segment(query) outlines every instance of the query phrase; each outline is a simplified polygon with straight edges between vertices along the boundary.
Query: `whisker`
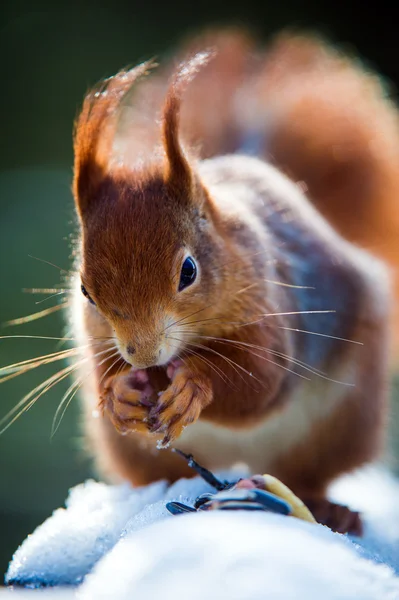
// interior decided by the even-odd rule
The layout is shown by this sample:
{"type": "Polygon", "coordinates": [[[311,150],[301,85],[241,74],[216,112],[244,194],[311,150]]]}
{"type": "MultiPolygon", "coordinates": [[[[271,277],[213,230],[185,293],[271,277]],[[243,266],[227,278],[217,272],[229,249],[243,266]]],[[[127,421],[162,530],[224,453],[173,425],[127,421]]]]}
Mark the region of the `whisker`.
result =
{"type": "Polygon", "coordinates": [[[66,337],[45,336],[33,335],[3,335],[5,336],[0,336],[0,340],[3,339],[37,339],[63,341],[74,341],[75,339],[76,338],[66,337]]]}
{"type": "MultiPolygon", "coordinates": [[[[230,383],[225,375],[222,370],[218,366],[213,364],[209,359],[201,355],[197,352],[196,352],[192,349],[185,349],[186,352],[189,352],[193,354],[199,358],[204,361],[205,364],[208,364],[209,367],[213,369],[215,373],[219,375],[224,382],[224,383],[228,384],[230,383]]],[[[178,338],[170,338],[168,335],[168,339],[172,339],[181,343],[185,343],[185,341],[178,338]]]]}
{"type": "Polygon", "coordinates": [[[55,294],[59,292],[60,293],[66,293],[70,291],[69,289],[62,288],[58,288],[54,287],[56,288],[24,288],[21,290],[25,293],[36,294],[55,294]]]}
{"type": "MultiPolygon", "coordinates": [[[[242,374],[237,370],[239,369],[248,375],[252,379],[254,379],[259,382],[263,388],[264,384],[256,377],[250,372],[240,365],[228,357],[218,352],[212,348],[205,346],[201,344],[196,344],[192,342],[186,342],[186,344],[208,351],[220,357],[226,361],[233,369],[242,380],[247,384],[242,374]]],[[[253,387],[254,391],[259,391],[254,388],[253,387]]]]}
{"type": "Polygon", "coordinates": [[[117,377],[123,368],[124,368],[125,364],[129,364],[125,362],[127,361],[124,361],[123,357],[120,358],[122,358],[122,362],[118,369],[116,373],[116,375],[117,377]]]}
{"type": "Polygon", "coordinates": [[[0,384],[10,380],[16,377],[24,374],[29,371],[44,365],[61,360],[75,356],[78,352],[73,349],[64,351],[63,351],[62,355],[58,353],[51,358],[42,359],[37,361],[32,360],[32,362],[26,364],[19,367],[14,367],[10,368],[11,374],[6,366],[0,370],[0,373],[4,369],[6,374],[0,377],[0,384]]]}
{"type": "MultiPolygon", "coordinates": [[[[50,439],[52,439],[56,433],[69,406],[72,400],[77,393],[84,382],[84,381],[94,373],[98,366],[102,365],[105,361],[110,359],[114,354],[106,357],[87,374],[82,375],[77,381],[74,381],[65,393],[60,402],[58,406],[53,419],[51,432],[50,439]],[[61,415],[57,423],[58,414],[59,416],[61,409],[62,411],[61,415]],[[66,405],[63,407],[64,403],[66,405]]],[[[105,352],[94,354],[94,358],[96,358],[101,354],[105,352]]],[[[110,352],[116,348],[109,348],[107,352],[110,352]]]]}
{"type": "Polygon", "coordinates": [[[115,341],[115,337],[113,336],[87,336],[87,339],[94,340],[98,340],[107,341],[107,340],[111,341],[115,341]]]}
{"type": "MultiPolygon", "coordinates": [[[[312,286],[304,286],[296,285],[276,280],[266,279],[268,278],[264,278],[261,280],[267,283],[292,289],[304,289],[315,290],[316,288],[312,286]]],[[[238,295],[251,289],[254,287],[259,286],[259,282],[254,282],[235,293],[235,295],[238,295]]]]}
{"type": "Polygon", "coordinates": [[[330,335],[311,331],[294,328],[279,326],[280,329],[308,334],[322,337],[350,343],[360,345],[364,345],[362,342],[354,340],[330,335]]]}
{"type": "MultiPolygon", "coordinates": [[[[58,406],[53,419],[50,436],[50,439],[52,439],[57,431],[59,427],[67,409],[71,401],[86,377],[84,376],[75,381],[71,384],[63,396],[58,406]],[[58,416],[63,406],[67,400],[66,406],[65,406],[60,418],[57,423],[58,416]],[[69,394],[70,396],[71,392],[73,392],[69,400],[67,401],[69,394]],[[73,389],[76,387],[76,390],[73,389]]],[[[87,376],[90,376],[90,372],[87,376]]]]}
{"type": "MultiPolygon", "coordinates": [[[[117,364],[119,360],[123,360],[125,362],[122,356],[119,356],[102,375],[99,382],[99,387],[103,381],[104,381],[106,376],[111,369],[117,364]]],[[[117,350],[114,354],[108,357],[102,362],[98,365],[96,366],[101,366],[106,360],[110,360],[111,359],[118,354],[119,354],[119,350],[117,350]]],[[[116,375],[120,372],[118,370],[118,372],[116,375]]],[[[123,362],[122,365],[120,366],[123,366],[123,362]]]]}
{"type": "Polygon", "coordinates": [[[302,368],[310,372],[320,378],[336,384],[343,385],[349,387],[354,387],[354,383],[345,382],[340,380],[336,380],[327,376],[326,374],[319,370],[303,362],[298,359],[293,358],[283,354],[276,351],[270,351],[274,354],[290,360],[302,368]]]}
{"type": "MultiPolygon", "coordinates": [[[[247,351],[254,356],[256,356],[267,362],[285,370],[305,380],[310,381],[309,378],[291,369],[264,356],[258,354],[254,352],[249,348],[243,348],[240,343],[234,342],[236,341],[218,339],[220,340],[215,340],[221,343],[226,343],[230,342],[232,346],[238,349],[247,351]]],[[[274,355],[275,355],[274,351],[267,349],[262,348],[262,350],[266,351],[274,355]]],[[[275,354],[284,358],[288,358],[279,354],[275,354]]],[[[198,337],[203,337],[202,335],[198,337]]]]}
{"type": "Polygon", "coordinates": [[[246,326],[258,323],[269,317],[284,316],[298,315],[309,314],[322,314],[335,313],[335,310],[309,310],[305,311],[293,311],[273,313],[265,313],[259,316],[261,317],[255,321],[249,322],[238,326],[241,327],[246,326]]]}
{"type": "Polygon", "coordinates": [[[64,294],[64,292],[62,291],[57,291],[57,292],[50,295],[45,298],[35,302],[36,305],[38,305],[44,302],[45,302],[50,299],[64,294]]]}
{"type": "Polygon", "coordinates": [[[163,331],[164,332],[171,327],[174,326],[188,318],[203,311],[212,306],[212,304],[204,307],[191,313],[188,315],[176,321],[175,321],[166,327],[163,331]]]}
{"type": "MultiPolygon", "coordinates": [[[[250,259],[255,257],[269,252],[270,251],[267,247],[267,249],[257,251],[253,253],[246,255],[241,255],[236,258],[221,264],[220,267],[229,266],[237,262],[243,261],[243,259],[250,259]]],[[[264,263],[265,265],[274,263],[275,259],[272,259],[267,261],[264,263]]]]}
{"type": "Polygon", "coordinates": [[[29,258],[31,258],[37,260],[42,263],[47,264],[56,268],[61,272],[69,274],[69,271],[68,271],[49,261],[44,259],[28,254],[29,258]]]}
{"type": "Polygon", "coordinates": [[[37,357],[32,358],[17,362],[0,368],[0,383],[10,378],[27,370],[41,366],[76,354],[86,349],[95,345],[103,345],[101,344],[111,343],[106,341],[105,342],[101,341],[94,344],[88,344],[84,346],[77,347],[55,352],[37,357]],[[4,377],[1,377],[2,373],[4,377]]]}
{"type": "Polygon", "coordinates": [[[26,316],[14,319],[8,321],[3,324],[5,326],[15,326],[20,325],[42,318],[51,314],[63,308],[69,304],[69,301],[64,303],[60,304],[26,316]]]}
{"type": "MultiPolygon", "coordinates": [[[[180,326],[193,325],[200,323],[208,322],[213,321],[217,321],[222,324],[229,325],[233,325],[237,327],[243,327],[255,324],[262,322],[265,318],[273,316],[288,316],[293,315],[312,314],[316,314],[335,313],[335,310],[311,310],[307,311],[294,311],[290,312],[268,313],[262,314],[255,320],[244,323],[237,321],[230,321],[226,320],[221,317],[215,317],[204,319],[200,319],[181,324],[180,326]]],[[[175,322],[177,323],[172,323],[169,327],[179,323],[179,321],[175,322]]]]}
{"type": "Polygon", "coordinates": [[[204,336],[198,335],[198,337],[215,341],[222,343],[229,343],[239,349],[245,349],[253,355],[272,363],[273,364],[277,364],[282,368],[288,370],[294,374],[309,381],[310,379],[275,362],[265,357],[250,351],[250,349],[256,349],[260,351],[263,351],[290,361],[309,372],[321,378],[337,384],[353,387],[354,384],[338,380],[328,377],[325,373],[298,359],[278,351],[268,348],[236,340],[229,340],[225,338],[216,338],[212,336],[204,336]]]}
{"type": "Polygon", "coordinates": [[[75,384],[76,388],[71,395],[63,410],[57,425],[55,425],[55,420],[53,421],[50,439],[54,438],[53,437],[56,433],[69,406],[72,400],[79,390],[81,386],[83,383],[84,379],[82,379],[77,385],[75,384]]]}
{"type": "MultiPolygon", "coordinates": [[[[183,322],[187,319],[195,315],[196,314],[214,306],[214,304],[210,304],[196,311],[195,311],[176,321],[167,326],[164,330],[165,331],[171,327],[183,322]]],[[[233,295],[236,296],[240,294],[257,285],[259,284],[256,282],[239,290],[233,295]]],[[[213,318],[209,319],[204,319],[207,320],[215,320],[215,318],[213,318]]],[[[221,320],[217,318],[216,318],[217,320],[221,320]]],[[[198,322],[200,321],[196,321],[194,322],[198,322]]]]}
{"type": "Polygon", "coordinates": [[[273,284],[284,287],[286,287],[294,289],[305,289],[314,290],[317,288],[313,286],[303,286],[291,284],[279,281],[267,279],[264,279],[265,282],[273,284]]]}
{"type": "MultiPolygon", "coordinates": [[[[78,338],[70,337],[60,337],[50,336],[28,335],[6,335],[0,336],[0,340],[3,339],[39,339],[43,340],[64,341],[78,341],[78,338]]],[[[88,339],[99,340],[114,340],[115,338],[111,336],[106,337],[104,336],[88,336],[88,339]]]]}
{"type": "MultiPolygon", "coordinates": [[[[293,370],[262,355],[253,352],[253,350],[244,348],[236,343],[235,346],[237,349],[246,350],[251,354],[262,359],[269,363],[279,367],[280,368],[307,381],[311,381],[311,379],[293,370]]],[[[274,356],[280,357],[289,360],[295,364],[297,364],[296,360],[282,353],[276,352],[270,349],[264,350],[266,351],[274,356]]],[[[303,367],[310,371],[315,374],[313,370],[309,368],[303,367]]],[[[297,366],[303,366],[298,364],[297,366]]]]}
{"type": "MultiPolygon", "coordinates": [[[[70,375],[75,370],[81,367],[85,362],[89,361],[90,357],[83,358],[73,365],[69,365],[56,373],[37,386],[21,399],[0,421],[0,426],[14,415],[15,415],[0,431],[0,435],[6,431],[21,415],[32,407],[38,399],[54,386],[70,375]]],[[[112,351],[112,348],[95,354],[94,358],[106,352],[112,351]]]]}
{"type": "Polygon", "coordinates": [[[186,351],[196,356],[206,364],[222,379],[224,383],[230,387],[231,389],[236,390],[238,389],[236,385],[233,385],[233,383],[227,379],[226,375],[223,373],[222,369],[212,363],[210,360],[199,353],[195,351],[191,348],[192,349],[186,349],[186,351]]]}
{"type": "Polygon", "coordinates": [[[68,353],[72,352],[77,352],[80,350],[76,348],[71,348],[73,349],[69,349],[55,352],[37,357],[26,359],[0,368],[0,374],[3,372],[7,373],[17,368],[22,367],[33,362],[38,362],[56,356],[61,356],[68,353]]]}
{"type": "Polygon", "coordinates": [[[53,375],[37,386],[21,399],[16,406],[11,409],[0,421],[0,426],[9,419],[18,411],[19,411],[0,431],[0,435],[6,431],[23,413],[30,409],[36,401],[54,385],[67,377],[72,371],[80,366],[84,362],[88,360],[88,358],[83,358],[79,363],[65,368],[53,375]],[[40,392],[37,396],[34,395],[40,392]],[[34,396],[33,400],[30,399],[34,396]]]}
{"type": "MultiPolygon", "coordinates": [[[[207,322],[213,321],[217,321],[222,324],[229,325],[233,325],[237,326],[241,325],[241,323],[237,321],[228,321],[222,318],[218,317],[213,317],[211,318],[201,319],[185,323],[181,323],[180,327],[190,325],[207,322]]],[[[178,324],[178,321],[177,323],[173,323],[173,325],[178,324]]]]}

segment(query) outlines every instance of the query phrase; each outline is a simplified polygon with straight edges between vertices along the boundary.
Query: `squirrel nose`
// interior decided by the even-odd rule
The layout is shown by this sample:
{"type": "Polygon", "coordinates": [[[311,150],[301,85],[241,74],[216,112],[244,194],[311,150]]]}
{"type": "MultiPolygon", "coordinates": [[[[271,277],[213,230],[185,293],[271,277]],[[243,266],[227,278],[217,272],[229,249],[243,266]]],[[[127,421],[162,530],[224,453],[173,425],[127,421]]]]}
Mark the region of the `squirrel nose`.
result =
{"type": "Polygon", "coordinates": [[[134,347],[130,344],[128,346],[127,344],[126,350],[129,355],[134,355],[136,351],[134,347]]]}

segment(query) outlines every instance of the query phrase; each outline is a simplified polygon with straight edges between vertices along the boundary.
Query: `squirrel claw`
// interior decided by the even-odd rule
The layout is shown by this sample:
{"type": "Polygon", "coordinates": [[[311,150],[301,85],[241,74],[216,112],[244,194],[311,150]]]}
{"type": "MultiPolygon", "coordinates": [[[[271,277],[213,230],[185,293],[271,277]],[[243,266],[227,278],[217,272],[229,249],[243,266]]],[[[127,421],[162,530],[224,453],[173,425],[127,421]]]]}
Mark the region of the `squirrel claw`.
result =
{"type": "Polygon", "coordinates": [[[198,419],[202,411],[210,402],[212,398],[212,390],[210,382],[207,377],[200,373],[195,373],[189,370],[179,362],[175,364],[170,365],[173,370],[173,378],[169,387],[162,393],[154,407],[150,410],[149,418],[152,422],[151,433],[165,433],[164,441],[167,445],[181,434],[184,428],[198,419]]]}
{"type": "Polygon", "coordinates": [[[112,377],[108,380],[100,400],[100,406],[103,413],[107,415],[115,427],[120,433],[124,434],[130,431],[148,431],[149,427],[148,422],[149,410],[152,405],[150,401],[150,397],[153,392],[152,388],[148,382],[148,376],[137,371],[132,372],[127,375],[121,375],[112,377]]]}

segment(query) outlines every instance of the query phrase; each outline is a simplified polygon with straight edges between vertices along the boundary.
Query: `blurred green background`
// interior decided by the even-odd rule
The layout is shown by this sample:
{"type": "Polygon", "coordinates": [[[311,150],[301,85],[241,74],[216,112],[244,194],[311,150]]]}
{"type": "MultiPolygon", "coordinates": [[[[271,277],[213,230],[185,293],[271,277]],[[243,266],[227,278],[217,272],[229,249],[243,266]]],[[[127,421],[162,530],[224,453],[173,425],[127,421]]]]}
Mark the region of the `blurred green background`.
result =
{"type": "MultiPolygon", "coordinates": [[[[56,304],[55,298],[36,305],[43,297],[21,292],[23,288],[48,287],[61,283],[58,269],[28,256],[32,255],[70,269],[69,236],[74,229],[73,205],[70,191],[72,156],[71,134],[73,122],[85,91],[100,78],[111,75],[121,67],[171,50],[182,36],[210,24],[241,24],[252,27],[255,33],[265,40],[276,31],[288,25],[316,29],[328,34],[332,39],[354,47],[375,67],[397,85],[399,81],[397,28],[393,13],[380,2],[365,4],[310,1],[245,0],[245,3],[219,0],[195,2],[140,1],[103,3],[41,2],[15,1],[2,3],[0,22],[1,90],[0,98],[1,132],[0,157],[0,323],[56,304]]],[[[68,488],[90,476],[90,465],[79,448],[78,401],[73,401],[55,437],[49,440],[53,415],[67,385],[61,384],[45,396],[0,437],[0,572],[4,572],[13,552],[28,533],[64,501],[68,488]]],[[[1,339],[0,344],[0,366],[56,350],[57,342],[22,339],[1,339]]],[[[55,368],[44,368],[3,384],[0,389],[0,419],[27,391],[55,372],[55,368]]],[[[64,326],[59,312],[50,317],[16,328],[1,328],[1,334],[62,335],[64,326]]]]}

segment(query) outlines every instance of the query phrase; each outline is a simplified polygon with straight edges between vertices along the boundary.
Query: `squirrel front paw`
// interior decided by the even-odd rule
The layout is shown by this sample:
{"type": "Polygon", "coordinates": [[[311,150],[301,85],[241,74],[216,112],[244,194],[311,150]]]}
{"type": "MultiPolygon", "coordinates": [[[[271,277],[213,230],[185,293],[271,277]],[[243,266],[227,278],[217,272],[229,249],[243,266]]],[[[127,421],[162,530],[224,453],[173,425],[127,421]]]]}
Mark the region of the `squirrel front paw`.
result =
{"type": "Polygon", "coordinates": [[[161,393],[156,404],[150,409],[149,418],[152,425],[151,432],[165,434],[160,446],[165,447],[179,436],[187,425],[194,423],[199,417],[202,411],[212,401],[212,387],[210,379],[202,373],[194,371],[179,361],[174,361],[166,371],[172,382],[165,391],[161,393]]]}
{"type": "Polygon", "coordinates": [[[106,382],[100,400],[100,406],[105,414],[107,415],[118,432],[123,433],[127,433],[130,431],[149,432],[149,427],[148,418],[151,405],[150,398],[153,392],[151,385],[149,383],[148,376],[145,370],[137,370],[125,375],[111,376],[106,382]]]}

